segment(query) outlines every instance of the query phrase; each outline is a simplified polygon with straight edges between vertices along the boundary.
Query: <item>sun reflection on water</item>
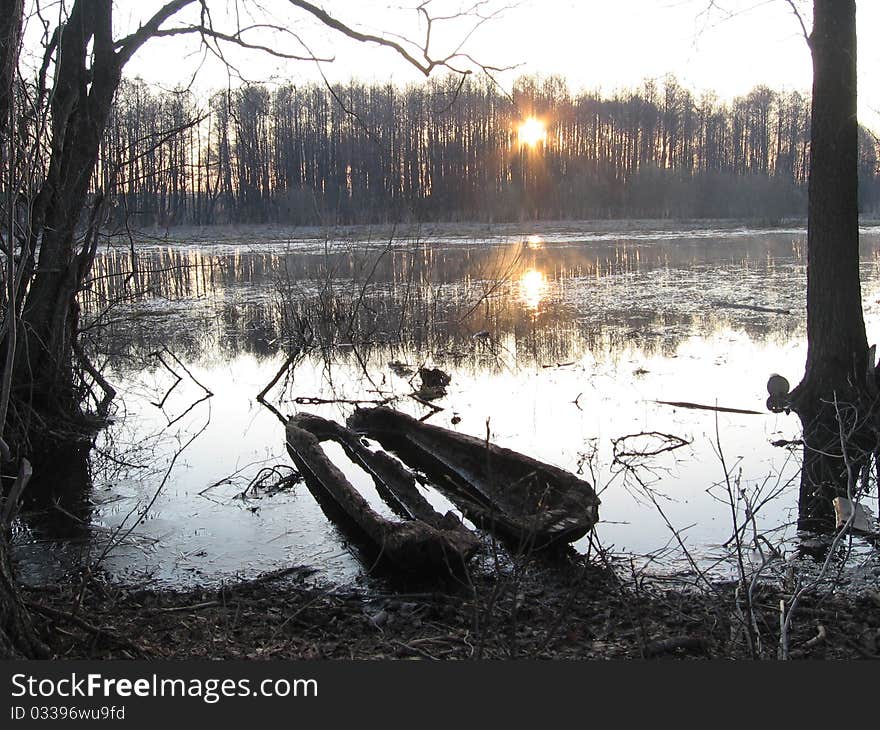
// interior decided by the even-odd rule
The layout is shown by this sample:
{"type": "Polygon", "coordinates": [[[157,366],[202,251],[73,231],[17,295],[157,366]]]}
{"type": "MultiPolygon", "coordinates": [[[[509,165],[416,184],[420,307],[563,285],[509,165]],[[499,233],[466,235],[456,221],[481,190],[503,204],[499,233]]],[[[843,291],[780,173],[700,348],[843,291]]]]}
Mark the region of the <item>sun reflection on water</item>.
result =
{"type": "MultiPolygon", "coordinates": [[[[659,456],[657,489],[671,497],[665,510],[674,526],[686,525],[697,557],[715,566],[727,536],[724,507],[706,487],[718,482],[720,465],[713,446],[719,433],[726,453],[741,459],[744,489],[775,483],[785,497],[761,511],[759,530],[788,524],[797,500],[797,456],[772,444],[797,437],[797,418],[763,412],[767,375],[777,370],[795,378],[806,357],[801,315],[768,315],[736,306],[747,303],[800,312],[805,257],[791,235],[770,231],[747,237],[696,237],[685,231],[670,239],[591,238],[591,231],[539,229],[549,242],[536,233],[464,243],[457,238],[437,239],[416,254],[408,247],[376,255],[370,246],[298,247],[247,240],[227,248],[155,247],[138,252],[137,262],[127,259],[128,248],[111,249],[97,259],[89,313],[125,294],[130,270],[138,288],[151,292],[129,317],[107,324],[101,340],[118,365],[108,375],[124,394],[125,420],[113,434],[113,443],[138,445],[135,457],[156,441],[156,464],[169,464],[180,443],[178,432],[165,434],[166,422],[186,410],[202,391],[187,379],[157,408],[175,376],[145,364],[139,354],[167,346],[216,395],[173,426],[195,434],[210,414],[209,429],[186,450],[186,467],[172,473],[174,488],[162,493],[142,529],[143,540],[157,540],[146,561],[155,580],[169,584],[226,579],[230,576],[298,563],[318,569],[321,579],[345,585],[363,575],[364,568],[306,488],[247,502],[238,496],[265,465],[290,465],[280,424],[269,411],[254,411],[253,398],[287,360],[283,346],[297,322],[324,312],[354,311],[370,347],[334,350],[332,377],[323,350],[297,364],[295,380],[283,381],[269,394],[285,411],[304,395],[317,399],[305,409],[344,423],[353,399],[376,398],[376,382],[413,416],[425,413],[388,363],[418,363],[434,352],[454,379],[435,423],[483,439],[489,419],[494,441],[574,472],[580,470],[601,489],[612,484],[613,438],[654,429],[693,441],[687,449],[659,456]],[[762,415],[728,414],[672,407],[662,402],[687,401],[762,411],[762,415]],[[321,309],[327,270],[335,272],[339,307],[321,309]],[[375,333],[398,333],[400,341],[371,344],[375,333]],[[370,289],[363,284],[363,267],[373,260],[370,289]],[[349,296],[365,305],[351,308],[349,296]]],[[[617,549],[652,556],[670,539],[666,523],[624,488],[603,489],[599,536],[617,549]]],[[[152,498],[156,480],[132,467],[120,479],[113,461],[111,476],[96,482],[111,498],[94,508],[93,524],[115,530],[131,508],[152,498]]],[[[880,329],[880,234],[872,233],[861,263],[868,332],[880,329]]],[[[108,569],[121,574],[141,570],[146,558],[139,544],[123,545],[108,558],[108,569]]],[[[362,485],[381,508],[368,479],[362,485]]],[[[134,463],[123,450],[121,462],[134,463]]]]}
{"type": "Polygon", "coordinates": [[[547,281],[545,275],[541,271],[531,268],[523,273],[520,278],[520,295],[527,308],[537,311],[546,295],[547,289],[547,281]]]}

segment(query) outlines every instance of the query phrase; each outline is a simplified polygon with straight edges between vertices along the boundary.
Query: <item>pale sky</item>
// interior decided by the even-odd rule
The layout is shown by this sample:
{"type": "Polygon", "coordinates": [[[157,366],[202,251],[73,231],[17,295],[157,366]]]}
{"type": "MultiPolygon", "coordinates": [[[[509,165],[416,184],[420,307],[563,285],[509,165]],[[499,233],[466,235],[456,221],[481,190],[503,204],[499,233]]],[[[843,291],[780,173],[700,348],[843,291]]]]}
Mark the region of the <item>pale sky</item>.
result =
{"type": "MultiPolygon", "coordinates": [[[[500,78],[507,86],[520,73],[562,74],[572,88],[608,91],[640,85],[645,78],[659,78],[673,72],[685,86],[695,91],[714,90],[723,100],[744,93],[761,82],[775,89],[810,91],[811,59],[799,24],[786,0],[651,0],[523,0],[479,28],[464,48],[484,63],[500,66],[523,64],[500,78]],[[713,3],[716,9],[707,16],[706,9],[713,3]]],[[[242,15],[242,23],[265,22],[267,10],[274,22],[299,34],[316,55],[336,57],[334,62],[321,65],[331,82],[356,77],[365,81],[390,79],[402,83],[422,78],[391,51],[355,42],[325,29],[283,0],[262,0],[263,14],[242,15]]],[[[413,7],[419,0],[327,0],[319,3],[335,16],[367,32],[392,31],[410,38],[421,38],[424,30],[413,7]]],[[[880,0],[858,0],[860,119],[880,131],[880,0]]],[[[130,64],[126,72],[163,85],[187,84],[201,56],[193,39],[175,38],[152,42],[130,64]]],[[[260,54],[229,51],[249,81],[319,80],[314,63],[283,61],[260,54]]],[[[464,23],[437,23],[434,35],[438,57],[466,34],[464,23]]],[[[122,27],[142,21],[155,3],[124,0],[118,4],[117,23],[122,27]]],[[[227,75],[219,63],[211,59],[201,68],[196,87],[209,90],[227,85],[227,75]]],[[[294,39],[255,31],[251,37],[254,42],[279,44],[295,54],[304,52],[294,39]]],[[[442,15],[474,3],[461,0],[433,0],[434,15],[442,15]]],[[[235,9],[235,2],[217,0],[215,21],[222,26],[222,14],[235,9]]],[[[797,0],[809,29],[812,3],[797,0]]],[[[502,8],[505,0],[488,0],[483,9],[502,8]]]]}

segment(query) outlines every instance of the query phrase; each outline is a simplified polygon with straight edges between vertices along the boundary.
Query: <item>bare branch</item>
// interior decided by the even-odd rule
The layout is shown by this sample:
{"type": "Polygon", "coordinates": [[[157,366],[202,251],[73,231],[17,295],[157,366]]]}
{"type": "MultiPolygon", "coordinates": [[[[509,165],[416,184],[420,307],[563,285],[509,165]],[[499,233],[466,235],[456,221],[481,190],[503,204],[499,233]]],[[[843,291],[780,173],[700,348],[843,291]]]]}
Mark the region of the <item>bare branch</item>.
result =
{"type": "Polygon", "coordinates": [[[118,63],[122,66],[126,64],[139,48],[151,38],[155,36],[163,23],[189,5],[193,4],[197,0],[173,0],[161,8],[142,26],[134,33],[116,42],[118,63]]]}
{"type": "MultiPolygon", "coordinates": [[[[407,62],[427,77],[437,67],[446,67],[460,74],[470,74],[470,70],[453,68],[450,64],[454,59],[465,59],[482,68],[482,64],[476,62],[468,55],[461,52],[462,47],[478,28],[489,19],[496,17],[510,6],[506,6],[486,15],[480,14],[479,9],[486,4],[487,0],[478,1],[467,10],[452,16],[433,17],[427,12],[428,1],[418,6],[417,10],[425,19],[427,26],[424,42],[420,45],[399,36],[394,41],[393,36],[383,36],[357,31],[349,25],[332,16],[328,12],[305,0],[288,0],[292,5],[311,14],[326,26],[356,41],[375,44],[394,50],[407,62]],[[455,50],[443,58],[436,59],[431,56],[430,49],[433,22],[470,16],[477,18],[475,25],[467,34],[455,50]],[[404,42],[417,48],[422,59],[405,47],[404,42]]],[[[498,71],[507,69],[489,69],[498,71]]]]}
{"type": "Polygon", "coordinates": [[[265,45],[250,43],[244,40],[242,34],[247,30],[258,28],[269,28],[275,30],[288,32],[286,30],[277,26],[259,25],[242,29],[233,34],[227,34],[204,25],[191,25],[170,29],[160,30],[155,33],[153,37],[166,37],[191,34],[198,34],[202,36],[228,42],[250,50],[257,50],[279,58],[290,60],[332,62],[334,57],[317,57],[313,55],[300,55],[287,53],[265,45]]]}
{"type": "Polygon", "coordinates": [[[400,56],[426,76],[439,64],[430,61],[423,63],[409,52],[403,45],[387,38],[371,34],[362,33],[341,22],[322,9],[305,0],[288,0],[291,4],[311,14],[325,25],[354,40],[367,43],[372,43],[389,48],[397,52],[400,56]]]}
{"type": "Polygon", "coordinates": [[[785,0],[790,7],[792,12],[798,21],[800,25],[802,32],[808,46],[811,44],[811,37],[806,27],[804,19],[794,1],[795,0],[785,0]]]}

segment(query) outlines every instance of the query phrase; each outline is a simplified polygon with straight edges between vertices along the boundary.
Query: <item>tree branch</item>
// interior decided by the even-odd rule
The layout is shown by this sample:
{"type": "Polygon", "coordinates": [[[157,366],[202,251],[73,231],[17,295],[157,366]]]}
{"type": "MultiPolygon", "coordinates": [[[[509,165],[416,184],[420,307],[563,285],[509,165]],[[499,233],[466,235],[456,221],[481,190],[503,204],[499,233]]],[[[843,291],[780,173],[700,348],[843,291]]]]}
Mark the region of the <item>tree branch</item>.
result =
{"type": "Polygon", "coordinates": [[[116,42],[118,63],[123,67],[141,46],[157,34],[161,25],[167,20],[187,6],[193,4],[197,0],[173,0],[161,8],[142,26],[134,33],[116,42]]]}
{"type": "Polygon", "coordinates": [[[794,1],[795,0],[785,0],[790,7],[792,12],[795,16],[799,23],[804,37],[808,46],[811,46],[811,35],[808,31],[804,19],[794,1]]]}
{"type": "MultiPolygon", "coordinates": [[[[356,41],[376,44],[393,50],[425,76],[429,76],[432,71],[438,67],[448,66],[449,62],[454,58],[461,55],[457,50],[445,58],[436,60],[430,57],[428,45],[430,41],[432,22],[438,18],[431,18],[425,9],[426,3],[421,4],[418,9],[428,20],[428,27],[425,45],[420,48],[424,60],[419,59],[399,42],[384,37],[358,31],[334,17],[324,10],[305,0],[288,0],[292,5],[311,14],[326,26],[356,41]]],[[[478,25],[481,25],[487,18],[481,16],[478,25]]],[[[458,73],[471,73],[459,69],[458,73]]],[[[476,3],[474,8],[479,7],[483,3],[476,3]]]]}
{"type": "Polygon", "coordinates": [[[332,62],[334,57],[317,57],[312,54],[306,56],[286,53],[265,45],[250,43],[244,40],[241,36],[246,30],[259,27],[288,32],[286,30],[277,26],[250,26],[231,35],[203,25],[191,25],[181,27],[155,31],[152,37],[167,37],[190,34],[199,34],[203,36],[232,43],[247,49],[261,51],[273,56],[287,60],[332,62]]]}

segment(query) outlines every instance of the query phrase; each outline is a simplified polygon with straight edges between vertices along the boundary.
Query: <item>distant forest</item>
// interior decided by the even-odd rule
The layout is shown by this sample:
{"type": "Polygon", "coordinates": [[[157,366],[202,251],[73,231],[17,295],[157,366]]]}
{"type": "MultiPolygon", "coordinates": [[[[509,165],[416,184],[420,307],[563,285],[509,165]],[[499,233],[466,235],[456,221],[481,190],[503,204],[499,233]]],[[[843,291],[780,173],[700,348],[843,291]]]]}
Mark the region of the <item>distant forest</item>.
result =
{"type": "MultiPolygon", "coordinates": [[[[710,93],[697,97],[671,77],[607,96],[592,92],[572,93],[560,78],[520,78],[510,97],[486,79],[449,77],[403,88],[388,84],[249,86],[219,93],[202,102],[188,91],[161,91],[134,80],[122,84],[100,153],[95,185],[110,195],[116,216],[130,215],[140,225],[251,223],[317,224],[422,221],[623,218],[748,218],[769,221],[805,215],[810,113],[809,98],[797,92],[777,92],[762,86],[726,104],[710,93]],[[530,114],[547,122],[547,139],[536,148],[519,145],[517,125],[530,114]]],[[[868,215],[880,211],[877,138],[861,129],[860,209],[868,215]]]]}

